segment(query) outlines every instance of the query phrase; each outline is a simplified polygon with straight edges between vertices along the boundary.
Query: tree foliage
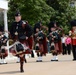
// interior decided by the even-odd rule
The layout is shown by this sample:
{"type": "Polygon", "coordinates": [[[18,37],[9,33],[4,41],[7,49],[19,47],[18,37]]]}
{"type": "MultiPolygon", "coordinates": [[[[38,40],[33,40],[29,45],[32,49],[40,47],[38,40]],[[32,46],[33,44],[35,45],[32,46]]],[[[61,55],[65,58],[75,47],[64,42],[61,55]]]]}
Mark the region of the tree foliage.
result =
{"type": "Polygon", "coordinates": [[[69,32],[70,26],[69,22],[73,19],[75,19],[76,17],[75,12],[76,14],[76,7],[71,7],[70,4],[70,0],[48,0],[47,3],[48,4],[55,10],[56,14],[55,15],[51,17],[51,20],[59,22],[59,23],[61,26],[65,31],[66,34],[67,32],[68,30],[69,32]]]}
{"type": "Polygon", "coordinates": [[[47,5],[45,0],[44,0],[10,0],[9,5],[8,17],[9,15],[8,20],[9,18],[10,22],[14,20],[14,15],[17,9],[18,10],[20,11],[22,15],[22,19],[24,20],[28,20],[29,23],[33,25],[38,21],[42,20],[42,21],[45,25],[47,21],[48,23],[50,16],[51,16],[56,13],[55,12],[48,4],[47,5]]]}
{"type": "Polygon", "coordinates": [[[36,22],[41,20],[44,24],[49,23],[49,19],[51,18],[51,21],[55,21],[59,22],[59,25],[64,29],[66,33],[68,32],[70,27],[69,23],[71,20],[76,18],[76,13],[75,15],[76,11],[76,7],[71,7],[70,5],[70,1],[72,0],[10,0],[9,3],[9,7],[8,16],[9,26],[10,24],[14,19],[14,15],[17,9],[18,10],[20,11],[22,15],[22,19],[24,20],[28,20],[28,22],[32,25],[34,25],[36,22]]]}

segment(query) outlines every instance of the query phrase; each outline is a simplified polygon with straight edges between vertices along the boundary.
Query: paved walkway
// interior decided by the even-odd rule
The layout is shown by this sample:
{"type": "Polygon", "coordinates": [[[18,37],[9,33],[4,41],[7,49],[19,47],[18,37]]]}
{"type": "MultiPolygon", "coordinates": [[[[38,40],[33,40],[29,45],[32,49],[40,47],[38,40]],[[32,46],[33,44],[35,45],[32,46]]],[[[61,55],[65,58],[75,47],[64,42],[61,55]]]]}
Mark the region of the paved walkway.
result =
{"type": "Polygon", "coordinates": [[[66,55],[62,56],[64,55],[59,55],[59,61],[57,62],[52,62],[50,61],[52,57],[52,55],[51,54],[47,54],[46,58],[44,55],[43,60],[43,62],[36,62],[36,59],[38,58],[27,58],[27,62],[29,62],[24,64],[24,68],[25,72],[24,73],[20,73],[19,70],[19,63],[16,63],[16,60],[10,61],[8,61],[8,64],[0,65],[0,75],[76,75],[76,61],[72,61],[72,55],[66,55]]]}

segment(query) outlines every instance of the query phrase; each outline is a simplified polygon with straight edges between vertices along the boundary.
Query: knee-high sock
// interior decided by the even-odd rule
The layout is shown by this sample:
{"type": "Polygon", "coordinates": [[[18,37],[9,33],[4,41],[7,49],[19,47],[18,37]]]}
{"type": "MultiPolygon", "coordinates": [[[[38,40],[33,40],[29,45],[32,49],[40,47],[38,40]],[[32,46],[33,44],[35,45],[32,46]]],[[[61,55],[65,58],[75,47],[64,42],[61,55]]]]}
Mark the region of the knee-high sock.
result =
{"type": "Polygon", "coordinates": [[[21,57],[20,58],[20,71],[23,72],[25,71],[23,69],[24,59],[25,61],[24,57],[25,56],[21,57]]]}
{"type": "Polygon", "coordinates": [[[39,57],[39,53],[37,53],[38,58],[39,57]]]}

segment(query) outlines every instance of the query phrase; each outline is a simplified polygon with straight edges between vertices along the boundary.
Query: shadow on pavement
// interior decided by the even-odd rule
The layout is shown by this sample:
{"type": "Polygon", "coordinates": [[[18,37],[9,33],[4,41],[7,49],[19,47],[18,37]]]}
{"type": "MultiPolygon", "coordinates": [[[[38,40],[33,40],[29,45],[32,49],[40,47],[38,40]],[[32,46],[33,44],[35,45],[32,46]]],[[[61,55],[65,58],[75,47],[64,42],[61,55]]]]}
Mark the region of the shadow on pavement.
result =
{"type": "Polygon", "coordinates": [[[52,62],[50,63],[55,62],[73,62],[73,60],[62,60],[54,61],[48,60],[50,61],[46,60],[43,60],[42,62],[30,61],[26,62],[29,63],[34,63],[32,64],[37,63],[45,63],[48,62],[46,63],[52,62]]]}
{"type": "Polygon", "coordinates": [[[13,74],[20,73],[20,71],[10,71],[8,72],[0,72],[0,74],[8,74],[6,75],[10,74],[13,74]]]}

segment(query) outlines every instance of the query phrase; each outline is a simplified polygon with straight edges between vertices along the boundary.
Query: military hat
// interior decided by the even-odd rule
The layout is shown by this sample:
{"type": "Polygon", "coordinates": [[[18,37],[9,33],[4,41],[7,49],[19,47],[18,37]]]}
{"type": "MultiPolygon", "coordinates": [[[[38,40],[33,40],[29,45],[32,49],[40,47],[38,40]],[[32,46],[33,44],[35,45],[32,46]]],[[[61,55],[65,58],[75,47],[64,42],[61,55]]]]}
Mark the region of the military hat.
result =
{"type": "Polygon", "coordinates": [[[53,21],[49,23],[49,27],[51,28],[54,27],[54,22],[53,21]]]}
{"type": "Polygon", "coordinates": [[[36,30],[38,27],[39,31],[41,27],[39,22],[37,22],[34,26],[34,33],[36,33],[36,30]]]}
{"type": "Polygon", "coordinates": [[[36,23],[34,27],[40,29],[40,27],[41,27],[39,22],[37,23],[36,23]]]}
{"type": "Polygon", "coordinates": [[[76,26],[76,20],[72,20],[70,23],[71,27],[76,26]]]}
{"type": "Polygon", "coordinates": [[[16,18],[17,16],[21,16],[20,12],[16,12],[15,14],[16,18]]]}
{"type": "Polygon", "coordinates": [[[54,26],[55,22],[53,21],[51,21],[48,25],[48,31],[51,32],[51,28],[52,28],[56,27],[54,26]]]}

